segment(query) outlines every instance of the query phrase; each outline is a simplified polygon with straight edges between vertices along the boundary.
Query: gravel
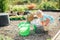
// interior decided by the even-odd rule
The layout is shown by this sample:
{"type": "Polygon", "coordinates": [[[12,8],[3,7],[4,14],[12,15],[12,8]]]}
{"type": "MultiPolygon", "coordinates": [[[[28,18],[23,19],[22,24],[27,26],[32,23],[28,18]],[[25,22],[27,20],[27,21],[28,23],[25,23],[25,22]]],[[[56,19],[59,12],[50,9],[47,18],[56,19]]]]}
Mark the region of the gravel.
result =
{"type": "Polygon", "coordinates": [[[56,25],[55,23],[54,28],[53,25],[51,25],[52,28],[53,26],[52,30],[48,30],[48,33],[37,34],[35,33],[28,35],[30,36],[25,37],[19,36],[18,33],[19,30],[17,25],[22,21],[27,21],[25,20],[14,21],[10,21],[10,25],[8,26],[0,27],[0,34],[2,34],[10,37],[14,39],[15,40],[45,40],[49,38],[53,38],[58,31],[59,29],[60,31],[60,27],[58,19],[60,14],[60,12],[43,12],[50,15],[52,15],[55,19],[55,21],[56,25]]]}

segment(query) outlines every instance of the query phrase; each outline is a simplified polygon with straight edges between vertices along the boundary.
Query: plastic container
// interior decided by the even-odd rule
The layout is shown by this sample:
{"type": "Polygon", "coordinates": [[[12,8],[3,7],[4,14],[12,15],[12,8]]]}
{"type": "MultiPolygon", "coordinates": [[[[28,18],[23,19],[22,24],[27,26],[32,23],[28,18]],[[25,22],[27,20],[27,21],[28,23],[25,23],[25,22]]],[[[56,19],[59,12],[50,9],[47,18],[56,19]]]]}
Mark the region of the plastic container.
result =
{"type": "Polygon", "coordinates": [[[20,22],[18,25],[19,31],[19,35],[24,36],[26,36],[30,34],[32,30],[34,33],[36,30],[36,25],[33,25],[28,22],[20,22]]]}
{"type": "Polygon", "coordinates": [[[18,26],[19,30],[19,35],[24,36],[26,36],[30,34],[30,24],[29,24],[25,22],[21,22],[21,24],[20,22],[18,26]]]}
{"type": "Polygon", "coordinates": [[[24,36],[26,36],[30,34],[30,29],[27,25],[26,27],[21,27],[19,31],[19,35],[24,36]]]}
{"type": "Polygon", "coordinates": [[[4,26],[8,26],[10,23],[9,17],[8,13],[0,13],[0,27],[4,26]]]}

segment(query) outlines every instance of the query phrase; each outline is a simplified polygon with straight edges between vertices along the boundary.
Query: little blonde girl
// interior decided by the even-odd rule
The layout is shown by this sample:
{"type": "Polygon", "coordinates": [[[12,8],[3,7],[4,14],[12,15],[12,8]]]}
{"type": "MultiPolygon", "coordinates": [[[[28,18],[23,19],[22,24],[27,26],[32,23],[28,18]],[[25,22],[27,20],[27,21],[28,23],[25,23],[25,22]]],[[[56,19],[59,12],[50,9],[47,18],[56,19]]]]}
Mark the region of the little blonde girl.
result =
{"type": "Polygon", "coordinates": [[[54,18],[52,16],[45,14],[40,10],[39,10],[34,14],[30,14],[28,15],[27,20],[31,23],[37,25],[35,24],[39,24],[43,26],[47,26],[49,23],[53,23],[54,22],[54,18]],[[33,18],[36,17],[36,19],[33,18]]]}
{"type": "Polygon", "coordinates": [[[36,25],[37,27],[36,33],[40,33],[44,31],[44,27],[48,25],[49,24],[54,22],[54,18],[52,16],[45,14],[40,10],[39,10],[33,14],[28,15],[28,18],[27,18],[30,23],[36,25]],[[40,30],[40,31],[39,32],[39,30],[40,30]]]}
{"type": "Polygon", "coordinates": [[[51,16],[46,14],[42,14],[44,13],[40,10],[39,9],[36,13],[36,14],[38,18],[39,19],[40,19],[42,26],[46,26],[50,23],[53,23],[54,22],[54,18],[51,16]]]}

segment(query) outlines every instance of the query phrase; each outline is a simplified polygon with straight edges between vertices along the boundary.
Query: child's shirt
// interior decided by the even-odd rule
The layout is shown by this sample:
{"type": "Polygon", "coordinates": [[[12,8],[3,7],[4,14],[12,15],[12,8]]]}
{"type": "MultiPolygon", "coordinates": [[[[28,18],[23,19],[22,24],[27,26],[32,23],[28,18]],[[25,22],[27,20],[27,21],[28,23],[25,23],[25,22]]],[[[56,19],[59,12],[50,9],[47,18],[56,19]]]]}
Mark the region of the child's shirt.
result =
{"type": "Polygon", "coordinates": [[[31,24],[33,24],[37,26],[41,26],[42,25],[40,19],[35,19],[31,21],[31,24]]]}
{"type": "Polygon", "coordinates": [[[46,21],[47,17],[50,21],[49,23],[53,23],[54,22],[54,18],[52,16],[45,14],[44,13],[43,18],[38,18],[31,21],[31,22],[29,23],[39,26],[37,25],[42,26],[42,22],[41,24],[42,21],[46,21]]]}
{"type": "Polygon", "coordinates": [[[41,21],[45,21],[47,18],[51,21],[49,22],[52,23],[54,22],[54,18],[52,16],[45,14],[44,13],[43,18],[40,18],[41,21]]]}

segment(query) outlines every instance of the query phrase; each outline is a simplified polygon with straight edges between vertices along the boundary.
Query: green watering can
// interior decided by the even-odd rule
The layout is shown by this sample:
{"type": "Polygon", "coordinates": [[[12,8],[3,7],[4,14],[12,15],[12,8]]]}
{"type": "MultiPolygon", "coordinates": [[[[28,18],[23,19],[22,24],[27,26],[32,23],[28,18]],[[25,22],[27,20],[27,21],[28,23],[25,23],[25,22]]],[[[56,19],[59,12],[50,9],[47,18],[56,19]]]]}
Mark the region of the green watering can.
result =
{"type": "MultiPolygon", "coordinates": [[[[32,25],[28,22],[20,22],[18,25],[19,31],[19,35],[24,36],[25,36],[29,35],[31,31],[31,27],[29,26],[32,25]]],[[[32,26],[34,31],[36,30],[36,26],[34,26],[36,25],[32,26]]]]}

